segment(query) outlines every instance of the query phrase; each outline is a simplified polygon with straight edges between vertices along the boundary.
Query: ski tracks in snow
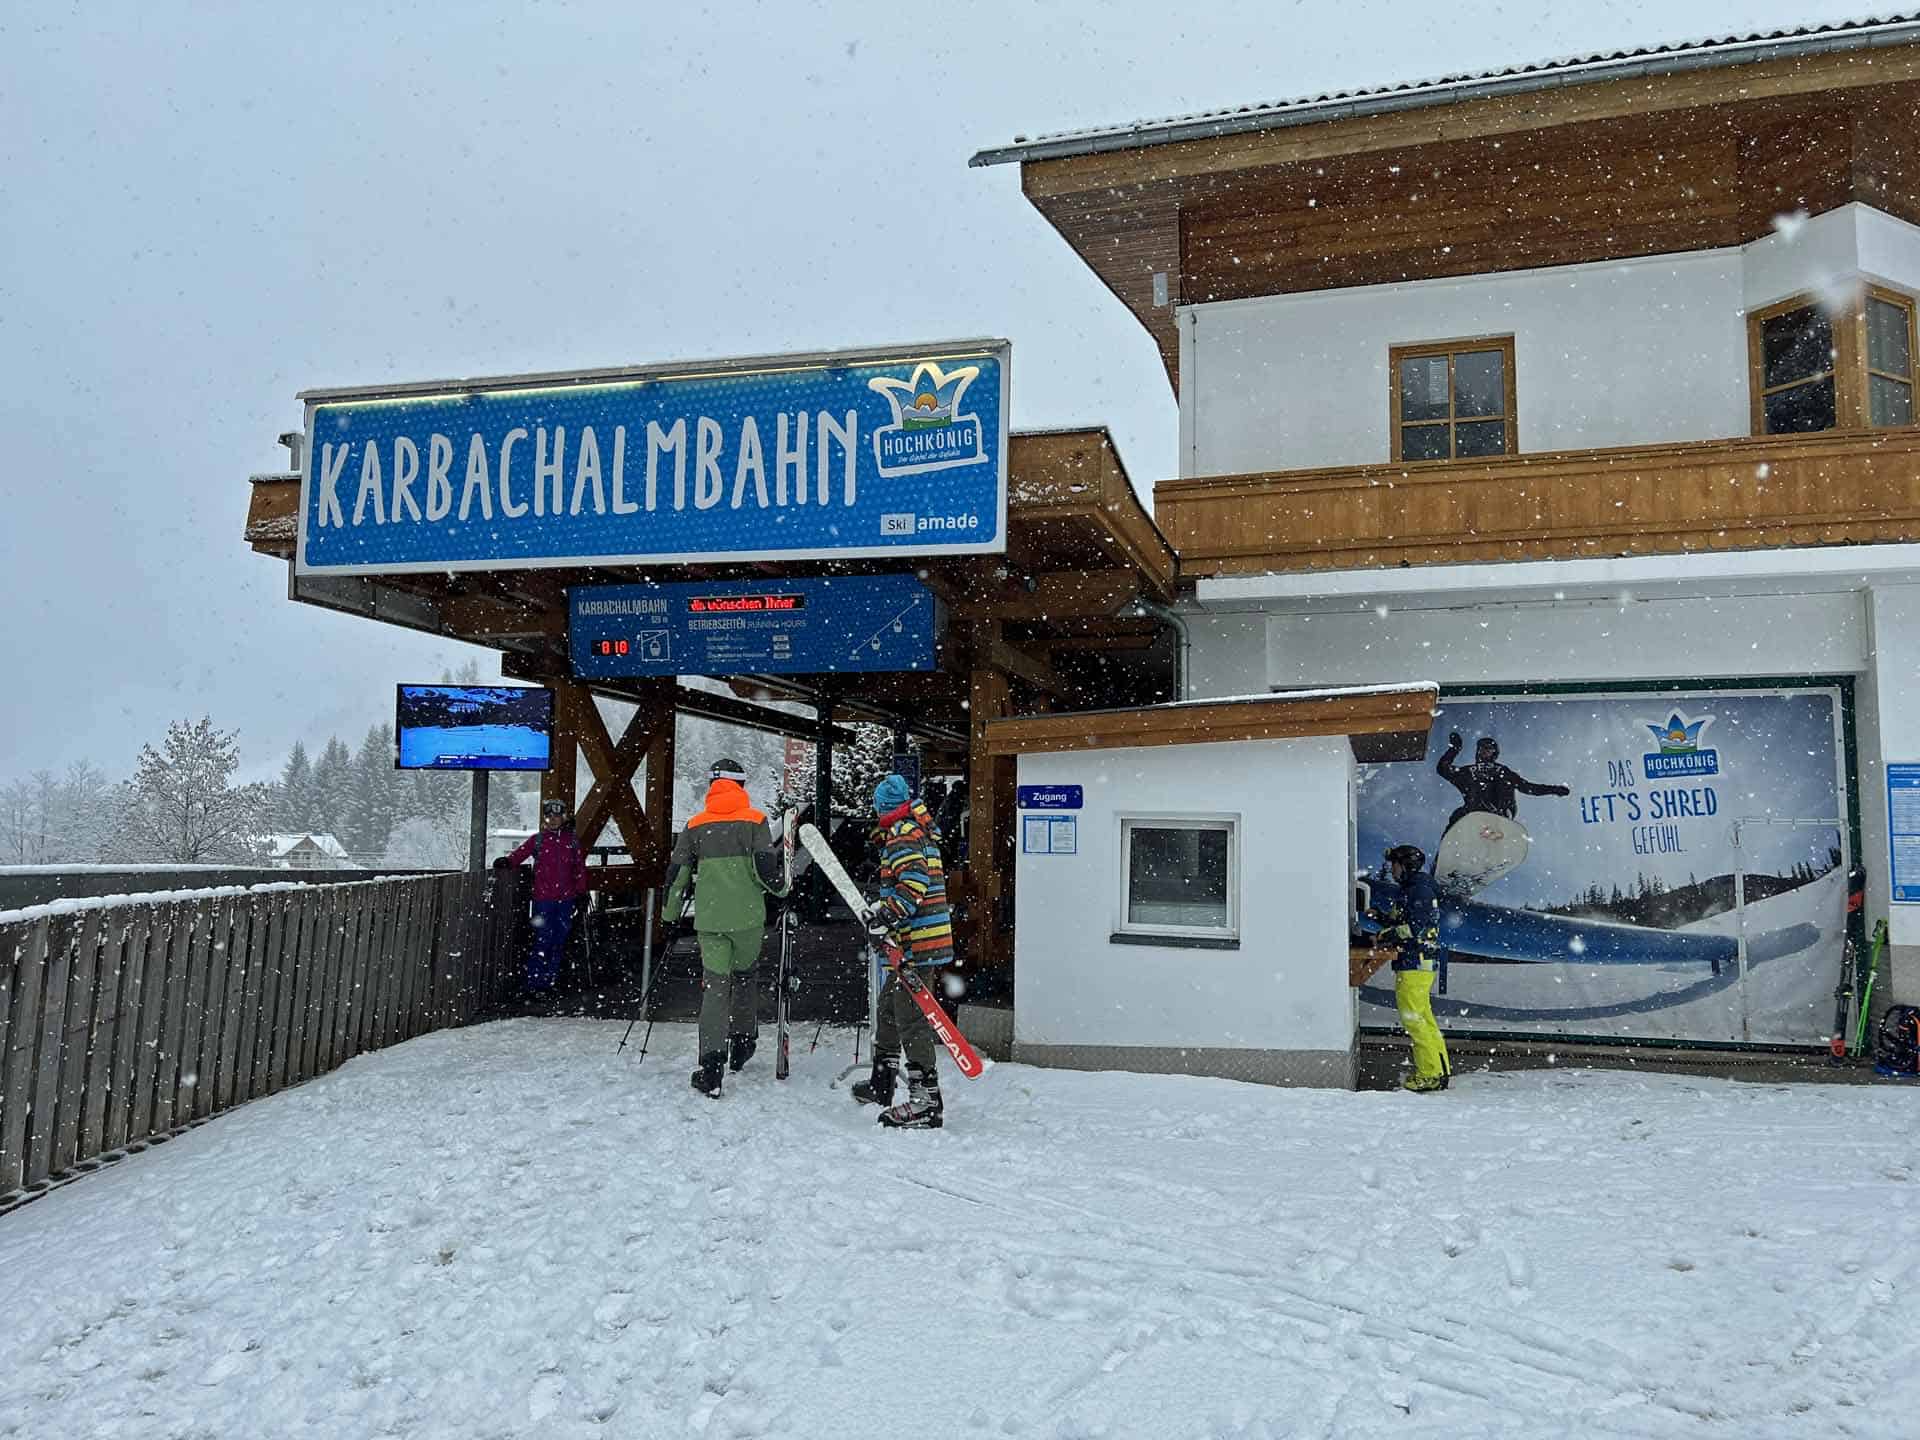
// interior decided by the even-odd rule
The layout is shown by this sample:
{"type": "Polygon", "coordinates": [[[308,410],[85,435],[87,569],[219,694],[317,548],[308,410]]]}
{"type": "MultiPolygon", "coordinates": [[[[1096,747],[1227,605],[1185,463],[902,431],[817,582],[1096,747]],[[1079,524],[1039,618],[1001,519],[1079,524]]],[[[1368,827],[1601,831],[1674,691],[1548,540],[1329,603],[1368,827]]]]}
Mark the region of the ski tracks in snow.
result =
{"type": "Polygon", "coordinates": [[[14,1331],[0,1362],[0,1435],[517,1437],[954,1435],[1080,1437],[1687,1435],[1905,1437],[1920,1395],[1920,1166],[1899,1094],[1587,1074],[1467,1077],[1444,1097],[1273,1091],[1219,1081],[1001,1068],[949,1091],[951,1129],[891,1135],[829,1084],[845,1055],[801,1052],[785,1087],[756,1065],[713,1103],[687,1090],[692,1035],[664,1025],[644,1066],[613,1053],[617,1026],[513,1021],[414,1041],[242,1110],[0,1220],[0,1305],[14,1331]]]}

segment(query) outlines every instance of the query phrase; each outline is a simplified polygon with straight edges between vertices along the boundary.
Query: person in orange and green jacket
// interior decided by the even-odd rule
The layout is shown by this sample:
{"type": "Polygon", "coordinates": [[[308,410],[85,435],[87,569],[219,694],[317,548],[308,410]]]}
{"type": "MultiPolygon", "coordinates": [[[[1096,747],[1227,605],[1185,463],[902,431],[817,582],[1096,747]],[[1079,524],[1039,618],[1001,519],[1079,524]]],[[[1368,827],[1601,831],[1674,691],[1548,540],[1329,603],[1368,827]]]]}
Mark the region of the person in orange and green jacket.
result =
{"type": "MultiPolygon", "coordinates": [[[[880,893],[867,918],[869,930],[903,955],[902,963],[915,965],[932,985],[939,969],[952,961],[952,928],[940,851],[902,777],[890,773],[878,784],[873,798],[880,844],[880,893]]],[[[883,1106],[879,1122],[892,1128],[940,1128],[943,1124],[943,1105],[938,1080],[935,1036],[897,971],[890,973],[878,998],[873,1065],[869,1079],[851,1088],[856,1100],[883,1106]],[[903,1051],[908,1085],[908,1099],[897,1105],[892,1103],[903,1051]]]]}
{"type": "Polygon", "coordinates": [[[752,805],[745,789],[746,772],[736,761],[724,758],[714,763],[704,808],[689,820],[672,853],[664,914],[669,923],[677,917],[689,884],[693,886],[694,924],[702,958],[703,992],[699,1020],[699,1067],[691,1075],[692,1088],[717,1099],[726,1065],[738,1073],[756,1049],[755,970],[766,926],[765,896],[786,894],[766,877],[778,874],[777,858],[766,816],[752,805]]]}

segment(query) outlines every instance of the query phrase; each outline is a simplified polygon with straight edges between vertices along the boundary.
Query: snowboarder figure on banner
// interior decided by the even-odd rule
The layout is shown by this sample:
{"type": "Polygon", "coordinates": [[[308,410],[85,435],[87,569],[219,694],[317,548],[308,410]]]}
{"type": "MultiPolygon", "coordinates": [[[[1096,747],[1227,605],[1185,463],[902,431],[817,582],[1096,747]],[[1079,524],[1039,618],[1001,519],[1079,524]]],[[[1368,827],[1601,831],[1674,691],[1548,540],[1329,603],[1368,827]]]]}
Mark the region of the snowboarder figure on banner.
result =
{"type": "Polygon", "coordinates": [[[780,862],[765,815],[753,806],[745,789],[746,771],[737,761],[723,757],[712,765],[704,808],[689,820],[672,851],[664,915],[677,917],[689,884],[694,889],[694,925],[702,960],[702,999],[698,1024],[698,1067],[690,1076],[692,1088],[714,1099],[720,1096],[724,1069],[739,1072],[757,1049],[756,970],[766,927],[766,896],[782,897],[786,891],[772,878],[780,874],[780,862]]]}
{"type": "Polygon", "coordinates": [[[509,853],[493,862],[496,870],[512,869],[531,857],[533,862],[532,939],[525,963],[524,989],[529,996],[543,996],[554,990],[569,935],[589,888],[585,858],[575,834],[573,816],[564,800],[551,798],[543,802],[541,828],[509,853]]]}
{"type": "MultiPolygon", "coordinates": [[[[876,788],[873,799],[880,856],[880,892],[868,915],[868,929],[878,943],[891,945],[902,953],[899,965],[914,965],[930,984],[952,957],[952,933],[941,854],[903,777],[889,773],[876,788]]],[[[939,1128],[945,1123],[936,1060],[936,1036],[896,966],[888,975],[878,999],[871,1075],[851,1088],[856,1101],[881,1105],[880,1124],[892,1128],[939,1128]],[[903,1057],[908,1098],[898,1104],[893,1103],[903,1057]]]]}
{"type": "Polygon", "coordinates": [[[1522,863],[1530,847],[1530,836],[1517,817],[1517,795],[1567,796],[1568,786],[1530,781],[1499,761],[1499,743],[1490,736],[1477,740],[1474,761],[1465,767],[1454,763],[1465,742],[1459,731],[1453,731],[1435,770],[1461,793],[1463,803],[1450,814],[1435,855],[1432,872],[1443,897],[1456,901],[1466,900],[1522,863]]]}
{"type": "Polygon", "coordinates": [[[1499,761],[1500,749],[1497,740],[1490,736],[1477,739],[1473,762],[1465,767],[1454,764],[1465,743],[1459,731],[1451,731],[1448,746],[1436,765],[1437,773],[1462,793],[1462,804],[1448,817],[1447,829],[1471,812],[1482,812],[1509,819],[1517,818],[1516,794],[1565,797],[1572,793],[1566,785],[1531,782],[1499,761]]]}
{"type": "Polygon", "coordinates": [[[1406,1089],[1420,1094],[1447,1089],[1451,1072],[1450,1055],[1431,1008],[1431,994],[1442,959],[1439,894],[1434,878],[1426,870],[1426,855],[1417,845],[1403,844],[1387,849],[1384,856],[1395,890],[1391,897],[1373,907],[1369,913],[1382,924],[1384,936],[1398,942],[1398,952],[1392,962],[1398,1015],[1412,1050],[1414,1073],[1403,1082],[1406,1089]]]}

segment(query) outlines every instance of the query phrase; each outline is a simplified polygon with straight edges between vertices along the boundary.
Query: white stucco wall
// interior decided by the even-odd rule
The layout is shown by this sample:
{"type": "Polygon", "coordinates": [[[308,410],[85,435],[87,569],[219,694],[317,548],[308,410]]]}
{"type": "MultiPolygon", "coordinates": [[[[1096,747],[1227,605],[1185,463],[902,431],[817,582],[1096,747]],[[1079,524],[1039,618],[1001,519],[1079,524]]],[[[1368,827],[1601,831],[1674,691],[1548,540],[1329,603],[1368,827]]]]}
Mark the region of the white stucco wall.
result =
{"type": "Polygon", "coordinates": [[[1375,463],[1390,458],[1389,346],[1480,335],[1514,335],[1519,449],[1531,451],[1652,443],[1744,434],[1748,428],[1740,256],[1724,250],[1642,260],[1251,299],[1188,307],[1181,312],[1183,476],[1375,463]]]}
{"type": "Polygon", "coordinates": [[[1377,463],[1391,457],[1388,349],[1394,345],[1486,335],[1514,335],[1519,451],[1527,452],[1702,440],[1746,435],[1750,428],[1746,311],[1803,292],[1837,296],[1860,277],[1920,292],[1920,228],[1856,203],[1780,230],[1744,247],[1575,266],[1265,297],[1183,307],[1180,312],[1182,476],[1377,463]]]}
{"type": "Polygon", "coordinates": [[[1351,746],[1343,737],[1173,746],[1021,756],[1017,766],[1020,785],[1078,784],[1085,789],[1075,856],[1021,854],[1017,859],[1015,1045],[1079,1046],[1346,1051],[1353,1042],[1356,1011],[1346,977],[1351,746]],[[1240,948],[1229,950],[1112,943],[1123,904],[1119,818],[1140,815],[1238,815],[1240,948]]]}

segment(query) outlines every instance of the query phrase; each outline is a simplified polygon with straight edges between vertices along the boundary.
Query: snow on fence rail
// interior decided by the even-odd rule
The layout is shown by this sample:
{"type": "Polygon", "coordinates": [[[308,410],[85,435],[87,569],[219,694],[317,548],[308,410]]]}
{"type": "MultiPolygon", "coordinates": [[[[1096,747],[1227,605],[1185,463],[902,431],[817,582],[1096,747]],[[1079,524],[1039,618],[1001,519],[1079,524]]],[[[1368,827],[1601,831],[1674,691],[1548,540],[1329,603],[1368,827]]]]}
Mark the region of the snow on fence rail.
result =
{"type": "Polygon", "coordinates": [[[125,903],[66,909],[0,924],[0,1197],[48,1182],[88,1161],[333,1069],[354,1055],[468,1020],[496,996],[511,972],[519,907],[496,900],[496,884],[512,897],[515,876],[456,874],[168,899],[132,896],[125,903]]]}

